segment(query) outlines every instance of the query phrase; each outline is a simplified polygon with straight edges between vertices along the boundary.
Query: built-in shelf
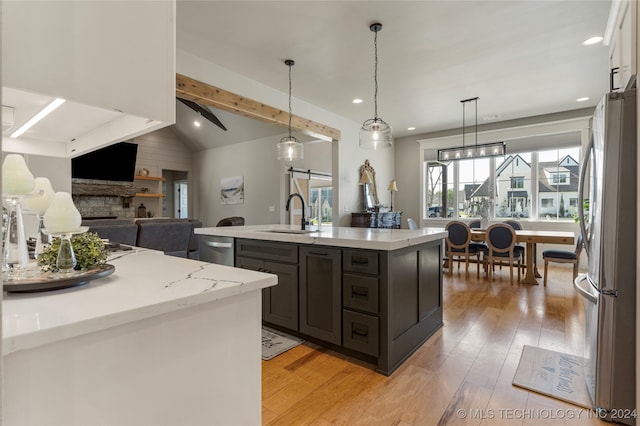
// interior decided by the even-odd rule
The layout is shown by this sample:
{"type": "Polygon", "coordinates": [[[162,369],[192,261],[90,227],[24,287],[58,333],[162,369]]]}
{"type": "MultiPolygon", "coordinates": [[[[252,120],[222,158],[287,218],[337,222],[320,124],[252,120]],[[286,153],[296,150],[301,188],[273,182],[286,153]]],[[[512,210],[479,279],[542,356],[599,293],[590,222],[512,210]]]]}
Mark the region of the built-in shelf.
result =
{"type": "Polygon", "coordinates": [[[135,197],[154,198],[160,198],[165,197],[165,194],[151,193],[137,193],[136,192],[135,197]]]}
{"type": "Polygon", "coordinates": [[[159,181],[165,181],[165,178],[162,177],[150,176],[136,175],[135,178],[137,180],[159,181]]]}

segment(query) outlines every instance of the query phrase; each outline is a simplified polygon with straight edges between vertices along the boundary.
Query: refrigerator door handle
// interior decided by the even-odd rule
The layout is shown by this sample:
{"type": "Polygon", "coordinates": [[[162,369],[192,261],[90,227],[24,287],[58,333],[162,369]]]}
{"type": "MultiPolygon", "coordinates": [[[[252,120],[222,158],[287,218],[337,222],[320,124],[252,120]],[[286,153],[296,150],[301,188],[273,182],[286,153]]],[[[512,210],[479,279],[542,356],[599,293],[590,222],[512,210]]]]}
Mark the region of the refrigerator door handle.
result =
{"type": "Polygon", "coordinates": [[[592,287],[590,283],[588,282],[587,275],[583,274],[578,276],[574,281],[574,287],[580,295],[591,302],[595,304],[598,302],[598,294],[592,294],[596,291],[592,287]]]}
{"type": "Polygon", "coordinates": [[[584,203],[584,190],[587,170],[587,166],[591,157],[593,156],[594,146],[594,139],[593,132],[591,132],[589,143],[586,149],[584,158],[581,165],[579,181],[577,210],[580,228],[583,240],[583,247],[588,257],[590,248],[589,246],[590,240],[586,226],[583,209],[584,203]]]}

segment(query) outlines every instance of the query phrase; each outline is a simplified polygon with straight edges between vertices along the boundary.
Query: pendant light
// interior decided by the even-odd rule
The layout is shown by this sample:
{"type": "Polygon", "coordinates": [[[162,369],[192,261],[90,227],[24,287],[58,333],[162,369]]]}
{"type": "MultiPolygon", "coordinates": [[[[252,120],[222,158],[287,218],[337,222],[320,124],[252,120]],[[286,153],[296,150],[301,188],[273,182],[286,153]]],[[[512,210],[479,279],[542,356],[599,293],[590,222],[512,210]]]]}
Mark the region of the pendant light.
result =
{"type": "Polygon", "coordinates": [[[459,160],[480,158],[496,156],[504,156],[506,153],[506,145],[504,141],[480,144],[478,144],[478,132],[477,105],[478,97],[466,99],[460,101],[463,106],[462,135],[462,146],[458,147],[441,149],[438,150],[438,161],[443,162],[454,160],[459,160]],[[475,108],[475,145],[465,146],[465,104],[469,102],[474,102],[475,108]]]}
{"type": "Polygon", "coordinates": [[[374,34],[374,54],[375,58],[374,79],[374,84],[375,88],[374,95],[374,118],[366,120],[363,124],[360,130],[359,141],[359,146],[362,148],[375,150],[379,148],[387,148],[393,145],[392,129],[390,125],[378,117],[377,104],[377,94],[378,90],[377,73],[378,58],[377,57],[377,34],[382,28],[382,24],[378,23],[370,24],[370,29],[374,34]]]}
{"type": "Polygon", "coordinates": [[[303,144],[298,141],[291,133],[291,121],[292,117],[291,98],[292,87],[291,82],[291,67],[296,63],[292,60],[288,59],[283,62],[289,67],[289,101],[288,136],[281,139],[277,146],[277,156],[278,160],[294,161],[293,160],[303,159],[303,144]]]}

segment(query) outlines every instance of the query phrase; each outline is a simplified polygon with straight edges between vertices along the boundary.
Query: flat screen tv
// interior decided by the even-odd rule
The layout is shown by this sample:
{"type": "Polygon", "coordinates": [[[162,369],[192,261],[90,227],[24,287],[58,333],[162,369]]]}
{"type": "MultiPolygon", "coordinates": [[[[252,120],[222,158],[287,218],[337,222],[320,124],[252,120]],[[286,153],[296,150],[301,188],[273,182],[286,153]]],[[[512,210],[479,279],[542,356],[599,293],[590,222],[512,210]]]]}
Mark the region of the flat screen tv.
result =
{"type": "Polygon", "coordinates": [[[74,158],[72,158],[72,178],[103,180],[122,181],[132,182],[134,180],[137,149],[137,144],[124,142],[120,142],[74,158]]]}

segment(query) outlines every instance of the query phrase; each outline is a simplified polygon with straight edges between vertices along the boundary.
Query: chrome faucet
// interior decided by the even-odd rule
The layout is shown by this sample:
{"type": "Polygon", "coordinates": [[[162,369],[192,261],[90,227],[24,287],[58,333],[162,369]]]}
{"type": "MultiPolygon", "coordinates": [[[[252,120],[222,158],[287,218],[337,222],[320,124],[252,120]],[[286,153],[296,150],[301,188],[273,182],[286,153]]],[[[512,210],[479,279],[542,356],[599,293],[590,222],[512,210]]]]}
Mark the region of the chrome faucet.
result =
{"type": "Polygon", "coordinates": [[[305,211],[305,209],[306,211],[304,198],[298,193],[294,193],[290,194],[288,199],[286,203],[286,210],[289,211],[289,209],[290,203],[292,198],[296,196],[300,199],[302,206],[302,207],[301,230],[305,230],[307,222],[306,223],[305,211]]]}

